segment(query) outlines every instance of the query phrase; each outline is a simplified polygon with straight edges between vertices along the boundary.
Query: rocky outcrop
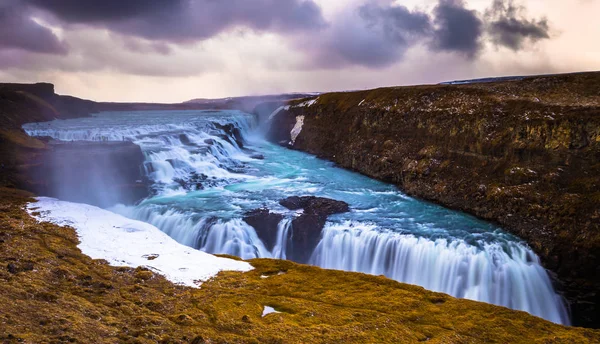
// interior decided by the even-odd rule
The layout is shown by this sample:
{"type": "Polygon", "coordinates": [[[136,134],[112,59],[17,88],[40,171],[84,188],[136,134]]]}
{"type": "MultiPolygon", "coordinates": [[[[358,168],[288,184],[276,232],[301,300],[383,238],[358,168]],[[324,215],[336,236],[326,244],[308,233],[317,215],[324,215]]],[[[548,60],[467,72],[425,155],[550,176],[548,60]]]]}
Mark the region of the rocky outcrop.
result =
{"type": "MultiPolygon", "coordinates": [[[[293,196],[279,201],[280,205],[290,210],[303,210],[301,214],[293,218],[290,229],[287,234],[286,258],[293,261],[306,264],[320,240],[322,231],[327,220],[328,216],[349,211],[349,207],[347,203],[322,197],[306,196],[303,197],[293,196]]],[[[269,209],[261,208],[246,213],[243,220],[255,229],[259,237],[269,251],[273,249],[277,241],[279,226],[284,217],[282,214],[271,212],[269,209]]]]}
{"type": "Polygon", "coordinates": [[[236,145],[241,148],[244,148],[244,141],[240,129],[235,126],[234,124],[230,123],[222,125],[223,124],[214,123],[216,128],[226,133],[222,137],[222,138],[232,144],[235,142],[236,145]]]}
{"type": "Polygon", "coordinates": [[[600,323],[600,137],[600,72],[569,75],[524,78],[520,81],[388,88],[367,91],[324,94],[314,101],[293,102],[273,119],[269,136],[271,140],[333,161],[341,166],[396,185],[409,194],[501,224],[504,228],[526,240],[542,258],[546,267],[556,273],[570,302],[575,324],[599,327],[600,323]],[[302,128],[292,145],[291,132],[300,116],[304,116],[302,128]]]}
{"type": "Polygon", "coordinates": [[[321,197],[309,196],[293,196],[282,200],[278,203],[284,207],[291,210],[297,210],[302,209],[304,210],[303,215],[327,216],[340,213],[344,213],[349,211],[349,205],[345,202],[321,197]]]}
{"type": "Polygon", "coordinates": [[[282,214],[274,213],[265,208],[249,211],[244,215],[243,220],[255,229],[258,236],[264,244],[267,249],[271,251],[275,245],[277,240],[278,225],[284,217],[282,214]]]}
{"type": "Polygon", "coordinates": [[[292,239],[287,248],[287,258],[293,261],[303,263],[307,263],[313,252],[320,240],[322,231],[329,216],[334,214],[348,212],[349,208],[348,204],[344,202],[325,198],[310,196],[299,197],[293,196],[280,201],[279,204],[291,210],[296,210],[303,209],[303,213],[292,220],[290,237],[292,239]]]}

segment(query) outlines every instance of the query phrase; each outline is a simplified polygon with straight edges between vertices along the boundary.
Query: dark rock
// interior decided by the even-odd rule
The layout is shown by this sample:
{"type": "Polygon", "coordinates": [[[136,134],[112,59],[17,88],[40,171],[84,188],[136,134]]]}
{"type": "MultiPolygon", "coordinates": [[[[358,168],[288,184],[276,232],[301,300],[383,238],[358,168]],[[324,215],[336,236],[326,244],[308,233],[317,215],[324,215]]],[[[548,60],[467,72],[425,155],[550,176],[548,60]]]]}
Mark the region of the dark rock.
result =
{"type": "Polygon", "coordinates": [[[348,212],[350,208],[346,202],[319,197],[311,196],[293,196],[282,200],[278,203],[283,206],[291,210],[304,209],[304,213],[307,214],[321,215],[328,216],[334,214],[348,212]]]}
{"type": "Polygon", "coordinates": [[[212,186],[212,183],[208,183],[208,176],[202,173],[192,172],[187,179],[179,178],[174,178],[174,182],[178,183],[182,188],[189,191],[202,190],[208,187],[212,186]]]}
{"type": "Polygon", "coordinates": [[[243,148],[244,144],[241,132],[234,124],[229,123],[224,125],[218,123],[214,123],[215,128],[222,130],[227,135],[222,138],[233,144],[234,141],[238,147],[243,148]]]}
{"type": "Polygon", "coordinates": [[[204,142],[205,144],[209,145],[213,145],[217,142],[213,139],[205,139],[204,142]]]}
{"type": "Polygon", "coordinates": [[[267,209],[263,208],[250,211],[245,214],[243,218],[244,221],[255,229],[259,238],[262,240],[266,248],[270,251],[273,249],[277,239],[277,235],[278,225],[284,217],[283,215],[271,212],[267,209]]]}
{"type": "Polygon", "coordinates": [[[292,223],[291,245],[287,246],[287,259],[301,263],[307,263],[320,239],[323,228],[329,215],[340,213],[348,212],[349,208],[348,204],[344,202],[321,197],[307,196],[300,197],[296,196],[292,196],[280,201],[281,205],[291,210],[303,209],[304,213],[293,220],[292,223]]]}
{"type": "Polygon", "coordinates": [[[265,159],[264,155],[260,154],[253,154],[250,156],[252,159],[263,160],[265,159]]]}
{"type": "Polygon", "coordinates": [[[31,271],[34,269],[34,264],[31,262],[17,262],[15,263],[11,263],[7,264],[7,269],[10,273],[15,274],[20,272],[31,271]]]}
{"type": "Polygon", "coordinates": [[[182,143],[183,144],[189,146],[195,146],[196,144],[192,142],[186,134],[181,134],[180,133],[179,138],[182,143]]]}
{"type": "Polygon", "coordinates": [[[320,240],[322,231],[327,220],[327,216],[307,213],[297,217],[292,222],[291,244],[288,244],[287,249],[287,259],[300,263],[307,264],[313,252],[320,240]]]}

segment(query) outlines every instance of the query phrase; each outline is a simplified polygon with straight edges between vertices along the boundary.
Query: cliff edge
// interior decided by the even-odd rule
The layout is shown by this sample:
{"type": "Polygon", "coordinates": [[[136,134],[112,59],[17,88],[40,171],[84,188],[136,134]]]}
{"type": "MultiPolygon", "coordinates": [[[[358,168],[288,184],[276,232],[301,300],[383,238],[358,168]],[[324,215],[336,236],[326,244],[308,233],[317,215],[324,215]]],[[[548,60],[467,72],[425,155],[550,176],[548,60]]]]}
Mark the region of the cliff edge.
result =
{"type": "Polygon", "coordinates": [[[493,221],[527,241],[541,257],[546,267],[557,274],[563,291],[570,302],[575,324],[600,327],[600,105],[600,73],[580,73],[576,74],[519,78],[515,80],[454,85],[436,85],[384,88],[367,91],[322,94],[317,98],[290,102],[273,117],[269,134],[271,140],[292,148],[305,151],[335,162],[341,166],[396,185],[408,194],[493,221]]]}

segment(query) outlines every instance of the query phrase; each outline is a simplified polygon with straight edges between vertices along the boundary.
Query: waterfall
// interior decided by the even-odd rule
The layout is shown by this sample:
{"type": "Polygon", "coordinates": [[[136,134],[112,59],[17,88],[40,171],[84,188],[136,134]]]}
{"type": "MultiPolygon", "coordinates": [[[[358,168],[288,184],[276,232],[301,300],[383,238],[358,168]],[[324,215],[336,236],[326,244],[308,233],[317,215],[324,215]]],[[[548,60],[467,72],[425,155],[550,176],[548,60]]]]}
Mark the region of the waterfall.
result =
{"type": "MultiPolygon", "coordinates": [[[[486,302],[525,311],[557,323],[569,324],[568,313],[561,297],[555,293],[547,273],[534,253],[525,243],[492,225],[440,207],[415,200],[399,192],[392,186],[334,167],[330,164],[300,152],[291,151],[252,137],[254,116],[235,111],[175,111],[169,112],[104,113],[95,117],[24,125],[26,132],[33,136],[49,136],[59,140],[116,141],[129,140],[139,145],[145,157],[143,168],[152,185],[153,196],[134,206],[114,205],[110,210],[131,218],[152,224],[182,244],[210,253],[234,255],[244,259],[261,258],[286,259],[294,244],[292,221],[297,214],[281,207],[278,202],[288,196],[320,193],[324,196],[346,201],[354,211],[332,217],[324,228],[319,242],[307,263],[327,268],[383,275],[401,282],[414,284],[457,297],[486,302]],[[285,217],[278,223],[273,249],[269,251],[259,237],[255,229],[242,220],[243,213],[264,207],[282,213],[285,217]]],[[[273,118],[283,107],[273,112],[273,118]]]]}
{"type": "Polygon", "coordinates": [[[157,227],[180,243],[213,254],[224,254],[237,256],[243,259],[264,258],[274,257],[265,247],[263,243],[258,237],[254,228],[239,219],[223,220],[210,217],[198,217],[171,209],[161,212],[161,208],[150,206],[133,207],[117,206],[110,210],[130,218],[134,218],[153,225],[157,227]]]}
{"type": "Polygon", "coordinates": [[[271,254],[273,258],[282,259],[286,259],[286,252],[290,237],[290,232],[292,220],[290,219],[283,219],[278,225],[277,240],[275,245],[271,254]]]}
{"type": "Polygon", "coordinates": [[[264,246],[262,242],[258,237],[254,229],[239,219],[224,222],[219,220],[209,228],[201,233],[198,248],[203,251],[215,254],[225,254],[237,256],[243,259],[248,259],[264,257],[271,257],[271,255],[264,246]]]}
{"type": "Polygon", "coordinates": [[[542,317],[557,323],[567,324],[569,320],[568,313],[561,298],[555,294],[550,279],[541,265],[537,256],[527,247],[510,242],[504,247],[497,243],[491,244],[483,244],[483,250],[468,244],[461,240],[449,241],[445,239],[431,240],[403,234],[378,231],[372,226],[346,222],[339,224],[328,223],[324,229],[322,239],[312,255],[310,263],[325,268],[361,272],[377,275],[383,275],[398,281],[422,286],[430,290],[446,293],[456,297],[485,302],[520,310],[542,317]]]}

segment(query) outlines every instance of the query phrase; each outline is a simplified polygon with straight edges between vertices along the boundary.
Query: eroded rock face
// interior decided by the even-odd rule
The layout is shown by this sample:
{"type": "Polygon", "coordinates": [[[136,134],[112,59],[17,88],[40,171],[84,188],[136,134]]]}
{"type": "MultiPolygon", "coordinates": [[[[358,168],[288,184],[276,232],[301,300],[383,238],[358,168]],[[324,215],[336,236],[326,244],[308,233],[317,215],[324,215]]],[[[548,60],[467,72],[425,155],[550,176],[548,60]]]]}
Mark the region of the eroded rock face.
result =
{"type": "Polygon", "coordinates": [[[242,135],[239,129],[232,124],[230,123],[224,125],[216,123],[215,122],[215,127],[225,132],[226,134],[227,135],[222,138],[233,144],[234,142],[236,143],[238,147],[242,148],[244,147],[244,143],[242,135]]]}
{"type": "Polygon", "coordinates": [[[310,196],[299,197],[293,196],[280,201],[281,205],[291,210],[296,210],[303,209],[304,211],[301,215],[293,219],[292,224],[291,244],[287,248],[287,258],[293,261],[303,263],[307,263],[317,245],[320,240],[322,231],[329,215],[340,213],[348,212],[349,208],[348,204],[344,202],[325,198],[310,196]]]}
{"type": "MultiPolygon", "coordinates": [[[[344,202],[320,197],[308,196],[301,197],[293,196],[280,201],[281,205],[290,210],[298,210],[303,209],[303,213],[293,219],[291,225],[291,229],[288,233],[286,251],[286,258],[293,261],[306,264],[320,240],[321,233],[329,215],[347,212],[349,208],[348,204],[344,202]]],[[[246,213],[243,220],[255,229],[259,238],[261,239],[268,250],[272,251],[277,241],[279,226],[280,222],[284,219],[284,215],[271,212],[269,209],[261,208],[246,213]]]]}
{"type": "Polygon", "coordinates": [[[255,229],[259,238],[262,240],[266,248],[270,251],[272,250],[276,242],[277,238],[278,224],[284,217],[283,215],[271,212],[265,208],[256,209],[246,213],[243,220],[255,229]]]}
{"type": "Polygon", "coordinates": [[[481,218],[500,223],[504,228],[527,241],[542,259],[545,267],[555,272],[570,303],[575,325],[600,327],[600,173],[600,73],[584,73],[573,75],[525,78],[521,81],[501,82],[450,86],[442,85],[395,88],[321,95],[317,103],[310,106],[291,105],[288,111],[283,111],[273,119],[269,137],[272,141],[288,145],[297,116],[304,116],[303,128],[292,147],[335,162],[339,165],[380,180],[396,184],[408,194],[473,214],[481,218]]]}

